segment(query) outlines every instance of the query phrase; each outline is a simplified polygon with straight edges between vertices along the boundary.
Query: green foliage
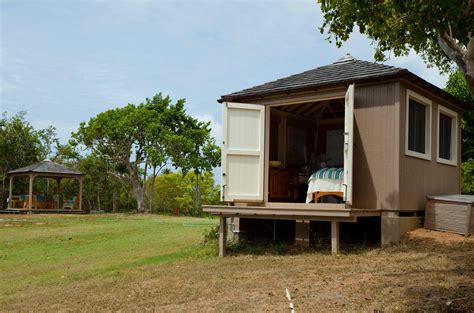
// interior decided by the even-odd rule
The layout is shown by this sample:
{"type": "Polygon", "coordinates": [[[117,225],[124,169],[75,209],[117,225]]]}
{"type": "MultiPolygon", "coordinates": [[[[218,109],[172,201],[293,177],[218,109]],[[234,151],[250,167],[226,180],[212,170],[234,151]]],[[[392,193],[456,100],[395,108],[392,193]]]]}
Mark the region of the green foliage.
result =
{"type": "MultiPolygon", "coordinates": [[[[53,146],[57,141],[55,128],[51,126],[45,129],[36,130],[25,118],[27,112],[20,112],[8,118],[7,113],[3,113],[0,122],[0,178],[2,182],[2,188],[0,195],[0,207],[5,204],[7,193],[7,187],[6,178],[9,171],[29,165],[44,159],[51,155],[53,146]]],[[[18,179],[14,185],[14,192],[19,193],[27,188],[24,180],[18,179]]]]}
{"type": "MultiPolygon", "coordinates": [[[[181,173],[169,173],[160,175],[156,178],[154,187],[155,191],[155,195],[153,207],[156,208],[156,212],[171,214],[175,208],[179,208],[181,213],[188,215],[202,215],[202,210],[200,206],[196,212],[194,209],[195,197],[200,196],[199,202],[207,204],[218,204],[220,200],[220,188],[215,183],[212,173],[207,172],[199,177],[200,194],[196,195],[196,176],[192,173],[188,173],[184,175],[181,173]]],[[[151,187],[151,179],[147,182],[151,187]]]]}
{"type": "Polygon", "coordinates": [[[472,14],[473,7],[469,4],[469,0],[462,0],[458,1],[448,0],[396,1],[392,0],[382,1],[375,0],[367,1],[319,0],[325,21],[320,29],[321,33],[327,32],[329,41],[335,40],[336,45],[340,47],[348,39],[356,26],[360,32],[376,42],[375,59],[379,61],[386,59],[388,55],[392,53],[396,56],[407,55],[412,48],[418,55],[419,53],[429,65],[434,65],[444,72],[450,71],[453,60],[466,73],[466,56],[461,51],[466,51],[471,34],[474,28],[474,14],[472,14]]]}
{"type": "Polygon", "coordinates": [[[461,189],[463,194],[474,194],[474,159],[470,159],[462,163],[461,172],[461,189]]]}
{"type": "MultiPolygon", "coordinates": [[[[461,121],[462,135],[462,160],[465,161],[474,158],[474,110],[468,110],[470,111],[463,112],[461,121]]],[[[446,85],[445,90],[456,97],[468,104],[472,105],[474,108],[474,100],[471,96],[469,92],[467,84],[464,77],[462,73],[458,71],[451,73],[446,85]]]]}
{"type": "Polygon", "coordinates": [[[163,167],[170,158],[179,167],[186,169],[190,166],[195,166],[194,159],[192,165],[182,161],[183,156],[191,159],[196,153],[185,149],[196,149],[199,145],[189,145],[189,139],[199,143],[209,141],[210,129],[204,124],[198,122],[187,114],[184,108],[185,100],[181,99],[173,104],[170,98],[157,94],[152,99],[148,99],[138,105],[128,104],[127,106],[106,111],[99,114],[87,123],[82,123],[78,131],[72,135],[74,139],[71,143],[75,145],[82,144],[103,158],[110,160],[117,165],[116,170],[121,166],[123,173],[113,172],[121,177],[130,184],[139,211],[145,211],[144,198],[144,185],[140,175],[146,174],[149,164],[155,169],[163,167]],[[141,168],[145,164],[145,169],[141,168]]]}
{"type": "MultiPolygon", "coordinates": [[[[176,207],[182,208],[187,214],[198,215],[202,213],[201,205],[203,201],[210,204],[218,202],[219,193],[210,171],[220,163],[220,152],[210,134],[210,124],[198,121],[186,113],[184,98],[172,103],[170,98],[157,94],[151,99],[147,99],[138,105],[130,104],[124,107],[105,111],[90,119],[87,123],[83,122],[68,144],[59,144],[54,127],[37,130],[25,119],[25,113],[21,112],[9,119],[5,113],[0,121],[0,175],[2,180],[1,203],[5,203],[7,193],[5,180],[8,171],[34,163],[46,158],[79,170],[85,173],[83,188],[83,208],[91,210],[102,210],[115,212],[135,210],[146,211],[145,200],[148,200],[150,210],[154,207],[163,212],[167,212],[176,207]],[[160,188],[152,188],[154,178],[164,168],[171,176],[157,182],[160,188]],[[169,163],[180,169],[183,173],[173,175],[166,167],[169,163]],[[150,192],[146,193],[147,184],[151,187],[150,192]],[[154,195],[157,189],[159,194],[155,199],[154,195]],[[151,170],[151,179],[146,179],[151,170]]],[[[49,194],[57,192],[57,184],[55,180],[39,177],[35,182],[35,194],[49,194]]],[[[61,183],[62,193],[65,199],[77,195],[79,183],[72,179],[63,179],[61,183]]],[[[27,194],[27,181],[18,177],[14,184],[14,194],[27,194]]]]}
{"type": "MultiPolygon", "coordinates": [[[[462,193],[469,194],[474,194],[474,110],[463,112],[461,120],[462,138],[462,151],[461,156],[463,162],[461,166],[461,185],[462,193]]],[[[457,71],[450,74],[445,90],[466,103],[474,106],[474,100],[470,94],[464,77],[462,73],[457,71]]]]}
{"type": "Polygon", "coordinates": [[[208,243],[217,240],[219,237],[219,225],[216,225],[212,227],[207,229],[204,229],[203,233],[204,243],[208,243]]]}

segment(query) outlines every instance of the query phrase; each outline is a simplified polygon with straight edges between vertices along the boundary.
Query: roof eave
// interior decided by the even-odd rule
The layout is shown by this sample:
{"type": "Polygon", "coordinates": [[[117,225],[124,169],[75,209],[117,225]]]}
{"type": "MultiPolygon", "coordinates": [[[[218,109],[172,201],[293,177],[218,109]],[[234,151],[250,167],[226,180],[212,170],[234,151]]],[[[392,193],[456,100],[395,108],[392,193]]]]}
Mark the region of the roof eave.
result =
{"type": "Polygon", "coordinates": [[[229,94],[221,96],[221,98],[217,100],[219,103],[235,101],[240,101],[244,99],[261,97],[262,98],[275,95],[292,93],[318,89],[341,85],[348,85],[352,83],[368,82],[380,79],[400,78],[401,79],[406,78],[411,81],[418,84],[431,89],[435,93],[446,99],[447,101],[455,103],[461,109],[466,111],[474,109],[474,107],[468,104],[438,87],[430,83],[417,75],[412,73],[406,69],[402,69],[393,73],[371,76],[358,79],[342,80],[342,81],[319,84],[308,85],[303,87],[285,89],[276,91],[251,93],[242,95],[237,95],[229,94]]]}
{"type": "Polygon", "coordinates": [[[434,94],[438,95],[443,98],[450,102],[455,103],[458,107],[464,111],[474,110],[474,107],[465,102],[442,89],[432,84],[415,74],[408,71],[405,76],[408,80],[419,85],[423,87],[428,87],[434,94]]]}
{"type": "Polygon", "coordinates": [[[301,87],[292,88],[284,89],[276,91],[264,92],[258,92],[240,95],[230,94],[224,95],[216,101],[220,103],[226,102],[237,101],[247,98],[253,98],[260,97],[262,98],[275,95],[292,93],[301,92],[331,87],[333,86],[348,85],[358,82],[365,82],[380,79],[385,79],[403,75],[405,72],[409,71],[405,69],[402,70],[387,74],[375,75],[368,77],[364,77],[357,79],[340,80],[340,81],[308,85],[301,87]]]}

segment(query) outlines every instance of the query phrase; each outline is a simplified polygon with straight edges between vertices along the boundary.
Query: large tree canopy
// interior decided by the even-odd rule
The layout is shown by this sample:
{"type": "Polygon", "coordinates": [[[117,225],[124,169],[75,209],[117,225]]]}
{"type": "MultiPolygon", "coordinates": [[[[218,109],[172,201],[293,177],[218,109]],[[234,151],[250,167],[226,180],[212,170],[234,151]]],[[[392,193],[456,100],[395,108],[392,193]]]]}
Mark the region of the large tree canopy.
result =
{"type": "Polygon", "coordinates": [[[208,161],[201,159],[207,157],[207,148],[216,149],[210,136],[209,124],[200,122],[188,115],[184,108],[185,100],[182,99],[173,104],[170,98],[158,94],[138,105],[129,104],[124,107],[109,110],[99,114],[87,123],[81,123],[77,132],[72,135],[74,139],[71,144],[76,145],[81,144],[98,155],[112,163],[109,173],[129,182],[139,211],[146,211],[144,199],[146,177],[149,165],[153,170],[154,177],[156,168],[161,168],[169,161],[184,170],[205,171],[211,170],[208,161]]]}
{"type": "Polygon", "coordinates": [[[333,38],[339,47],[349,38],[356,25],[360,32],[376,42],[375,60],[381,61],[387,58],[387,54],[392,53],[396,56],[405,55],[412,49],[423,57],[429,65],[434,65],[444,72],[450,71],[453,61],[465,77],[470,93],[474,98],[474,0],[421,0],[417,1],[407,0],[396,1],[392,0],[383,1],[379,0],[358,1],[336,0],[318,0],[324,15],[324,23],[320,29],[321,33],[328,32],[330,42],[333,38]]]}

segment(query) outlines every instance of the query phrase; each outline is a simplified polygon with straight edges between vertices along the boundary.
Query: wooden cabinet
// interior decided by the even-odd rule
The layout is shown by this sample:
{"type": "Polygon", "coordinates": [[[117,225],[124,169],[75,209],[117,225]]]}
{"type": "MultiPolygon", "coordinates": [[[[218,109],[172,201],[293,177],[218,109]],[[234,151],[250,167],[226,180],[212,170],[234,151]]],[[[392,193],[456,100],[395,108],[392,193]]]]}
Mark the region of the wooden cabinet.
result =
{"type": "Polygon", "coordinates": [[[292,171],[283,169],[270,169],[269,174],[269,201],[295,201],[297,198],[298,178],[298,174],[296,171],[292,171]]]}

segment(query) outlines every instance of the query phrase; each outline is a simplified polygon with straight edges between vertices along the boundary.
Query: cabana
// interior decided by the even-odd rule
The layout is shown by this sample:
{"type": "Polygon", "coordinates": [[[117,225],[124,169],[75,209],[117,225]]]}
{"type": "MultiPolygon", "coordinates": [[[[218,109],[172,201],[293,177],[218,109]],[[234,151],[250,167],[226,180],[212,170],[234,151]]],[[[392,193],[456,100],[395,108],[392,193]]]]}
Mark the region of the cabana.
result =
{"type": "Polygon", "coordinates": [[[58,164],[46,159],[46,160],[18,169],[7,172],[10,178],[9,183],[9,200],[7,210],[13,210],[17,211],[26,210],[29,212],[38,211],[67,211],[82,212],[82,201],[83,179],[85,174],[60,164],[58,164]],[[33,189],[34,181],[36,177],[54,178],[57,183],[57,190],[58,198],[55,207],[47,208],[43,208],[38,206],[33,194],[33,189]],[[70,178],[77,179],[79,183],[79,192],[78,197],[74,200],[62,202],[60,197],[61,191],[61,180],[65,178],[70,178]],[[19,199],[13,199],[13,179],[20,176],[29,176],[29,192],[24,202],[19,199]],[[20,202],[21,208],[15,207],[16,202],[20,202]]]}
{"type": "MultiPolygon", "coordinates": [[[[228,205],[205,205],[203,211],[220,217],[220,254],[224,256],[227,230],[237,237],[243,234],[257,238],[286,238],[304,246],[330,235],[333,253],[339,253],[340,232],[347,238],[354,239],[370,233],[384,244],[396,243],[405,232],[420,226],[428,196],[460,194],[461,142],[461,112],[472,109],[456,98],[405,69],[356,59],[348,55],[333,63],[284,78],[222,96],[218,101],[222,104],[223,118],[221,199],[228,205]],[[351,233],[350,228],[358,230],[351,233]]],[[[448,219],[454,219],[452,212],[448,219]]]]}

